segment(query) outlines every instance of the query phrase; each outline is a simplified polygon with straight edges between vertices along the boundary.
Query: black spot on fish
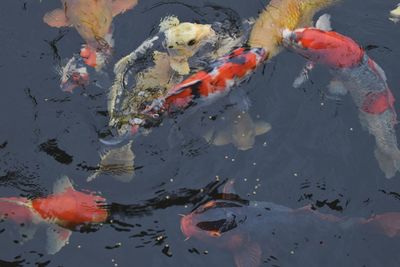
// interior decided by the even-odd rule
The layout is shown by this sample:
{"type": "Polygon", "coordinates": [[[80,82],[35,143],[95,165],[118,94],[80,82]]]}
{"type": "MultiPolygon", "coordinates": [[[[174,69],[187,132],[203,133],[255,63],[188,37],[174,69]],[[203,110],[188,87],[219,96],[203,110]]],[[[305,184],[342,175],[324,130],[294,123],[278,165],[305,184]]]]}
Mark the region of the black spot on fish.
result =
{"type": "Polygon", "coordinates": [[[62,150],[58,147],[56,139],[51,139],[46,142],[39,145],[39,150],[44,152],[46,153],[60,163],[68,165],[68,164],[72,163],[73,159],[73,157],[62,150]]]}

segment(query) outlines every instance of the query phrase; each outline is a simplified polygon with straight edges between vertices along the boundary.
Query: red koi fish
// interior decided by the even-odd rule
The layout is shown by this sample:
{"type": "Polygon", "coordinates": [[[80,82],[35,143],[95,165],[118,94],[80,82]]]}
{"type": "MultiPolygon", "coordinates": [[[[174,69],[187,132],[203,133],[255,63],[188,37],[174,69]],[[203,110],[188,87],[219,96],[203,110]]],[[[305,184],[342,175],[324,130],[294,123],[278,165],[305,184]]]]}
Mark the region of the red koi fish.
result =
{"type": "Polygon", "coordinates": [[[284,42],[287,47],[311,61],[328,66],[335,77],[335,82],[331,82],[330,89],[333,92],[345,92],[349,91],[359,110],[359,115],[361,122],[375,138],[376,144],[375,155],[381,169],[387,178],[392,178],[396,172],[400,170],[400,155],[394,126],[397,122],[393,95],[387,84],[385,74],[381,67],[367,55],[363,49],[353,40],[334,31],[315,28],[305,28],[292,31],[284,30],[284,42]]]}
{"type": "Polygon", "coordinates": [[[376,229],[391,238],[400,235],[400,212],[386,213],[368,218],[343,218],[328,214],[323,214],[313,210],[309,207],[294,209],[268,202],[261,202],[238,200],[227,200],[222,199],[210,201],[198,207],[191,213],[181,218],[181,229],[187,239],[192,237],[229,251],[233,254],[235,265],[239,267],[260,267],[263,252],[278,253],[282,251],[273,251],[283,247],[286,248],[283,253],[287,253],[287,248],[297,242],[294,236],[300,236],[303,240],[306,232],[311,245],[314,234],[319,242],[326,232],[339,230],[350,231],[360,227],[370,230],[376,229]]]}
{"type": "Polygon", "coordinates": [[[105,200],[103,197],[76,191],[67,177],[64,177],[55,183],[53,194],[43,198],[38,198],[30,200],[25,198],[20,197],[0,198],[0,218],[11,220],[19,224],[35,224],[44,223],[48,224],[49,228],[47,232],[48,237],[48,241],[46,249],[49,254],[55,254],[68,242],[72,232],[77,227],[86,224],[95,224],[105,222],[109,216],[108,211],[103,207],[105,200]]]}
{"type": "Polygon", "coordinates": [[[162,118],[169,114],[172,114],[183,111],[191,106],[198,104],[198,100],[211,100],[229,92],[231,88],[238,85],[244,80],[250,76],[250,74],[268,58],[268,54],[263,48],[238,48],[231,53],[211,63],[209,68],[198,72],[190,76],[186,79],[169,90],[165,96],[154,100],[143,108],[139,114],[125,115],[120,116],[129,116],[129,122],[130,130],[125,133],[110,140],[101,140],[101,142],[107,145],[115,145],[136,134],[140,129],[148,129],[161,123],[162,118]]]}
{"type": "Polygon", "coordinates": [[[189,77],[174,87],[161,99],[156,100],[144,110],[143,114],[157,119],[161,115],[167,113],[169,114],[182,111],[195,104],[197,99],[209,100],[224,94],[227,94],[233,86],[236,86],[245,79],[248,78],[253,71],[268,58],[268,54],[263,48],[238,48],[231,53],[212,63],[208,69],[200,71],[189,77]]]}

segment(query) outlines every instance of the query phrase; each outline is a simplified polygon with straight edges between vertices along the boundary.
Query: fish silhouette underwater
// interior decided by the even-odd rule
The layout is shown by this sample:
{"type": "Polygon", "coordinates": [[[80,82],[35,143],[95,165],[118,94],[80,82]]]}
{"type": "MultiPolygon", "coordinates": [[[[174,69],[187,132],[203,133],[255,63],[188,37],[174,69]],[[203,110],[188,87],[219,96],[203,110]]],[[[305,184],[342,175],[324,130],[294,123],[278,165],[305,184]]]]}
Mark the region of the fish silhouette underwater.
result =
{"type": "Polygon", "coordinates": [[[400,169],[400,152],[398,145],[395,129],[397,115],[394,106],[394,97],[388,85],[385,73],[381,67],[367,55],[360,45],[350,38],[333,31],[331,29],[329,22],[329,16],[325,14],[317,24],[322,26],[322,28],[309,28],[297,29],[293,31],[287,30],[284,31],[285,43],[288,48],[303,56],[313,63],[317,63],[329,67],[334,79],[329,86],[330,92],[336,94],[343,94],[350,93],[359,111],[359,118],[362,125],[365,128],[374,136],[376,145],[374,153],[381,169],[387,178],[392,178],[400,169]]]}
{"type": "MultiPolygon", "coordinates": [[[[347,232],[362,228],[368,231],[376,231],[385,235],[390,238],[398,237],[400,233],[400,212],[384,213],[367,218],[357,217],[340,217],[329,214],[324,214],[314,210],[309,206],[295,209],[276,204],[270,202],[248,201],[241,199],[234,192],[231,184],[224,188],[223,198],[209,201],[193,210],[190,214],[181,217],[181,229],[186,238],[194,238],[207,243],[226,250],[232,253],[236,267],[256,267],[261,265],[264,250],[274,253],[274,249],[278,250],[283,247],[293,245],[293,243],[288,244],[284,242],[302,232],[308,232],[311,236],[315,235],[319,243],[325,232],[335,229],[347,232]]],[[[306,245],[311,245],[313,238],[309,237],[306,245]]]]}
{"type": "Polygon", "coordinates": [[[27,232],[31,235],[25,238],[32,238],[38,225],[46,225],[47,229],[47,238],[46,251],[50,254],[54,254],[61,250],[68,242],[73,231],[84,225],[91,224],[97,224],[105,222],[110,215],[105,207],[106,201],[103,197],[90,193],[86,193],[75,190],[69,178],[64,176],[55,183],[53,193],[45,197],[30,199],[22,197],[8,197],[0,198],[0,219],[11,221],[29,228],[27,232]]]}

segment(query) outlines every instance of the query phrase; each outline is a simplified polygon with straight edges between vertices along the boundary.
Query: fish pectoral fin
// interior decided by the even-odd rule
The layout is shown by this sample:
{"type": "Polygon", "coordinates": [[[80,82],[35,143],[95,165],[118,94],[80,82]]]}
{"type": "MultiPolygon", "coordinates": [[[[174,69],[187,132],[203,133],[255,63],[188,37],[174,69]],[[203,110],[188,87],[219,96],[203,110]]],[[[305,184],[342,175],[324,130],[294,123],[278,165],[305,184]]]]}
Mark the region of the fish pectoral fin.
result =
{"type": "Polygon", "coordinates": [[[231,179],[227,181],[224,186],[222,190],[222,193],[225,194],[236,194],[236,192],[234,186],[235,181],[232,179],[231,179]]]}
{"type": "Polygon", "coordinates": [[[236,251],[234,255],[234,259],[237,267],[256,267],[260,266],[261,262],[261,258],[262,252],[260,247],[258,243],[252,242],[247,244],[246,244],[236,251]]]}
{"type": "Polygon", "coordinates": [[[376,148],[374,152],[375,157],[377,160],[380,168],[384,173],[386,178],[389,179],[394,177],[397,171],[400,171],[400,152],[396,147],[393,152],[389,154],[384,152],[380,149],[376,148]]]}
{"type": "Polygon", "coordinates": [[[329,84],[328,87],[328,91],[331,95],[338,96],[343,96],[347,94],[348,93],[348,89],[344,86],[343,82],[342,82],[338,79],[332,79],[329,84]]]}
{"type": "Polygon", "coordinates": [[[60,251],[68,242],[70,237],[72,233],[70,230],[66,229],[54,224],[48,226],[47,233],[47,240],[46,249],[47,253],[53,255],[60,251]]]}
{"type": "Polygon", "coordinates": [[[68,177],[64,175],[58,180],[54,183],[53,188],[53,193],[55,194],[64,192],[69,189],[75,190],[74,189],[74,188],[71,181],[68,177]]]}
{"type": "Polygon", "coordinates": [[[26,241],[32,240],[37,230],[37,225],[32,223],[25,223],[20,227],[19,231],[19,235],[20,234],[22,238],[21,243],[28,242],[26,241]]]}
{"type": "Polygon", "coordinates": [[[56,9],[54,10],[49,12],[44,15],[43,20],[45,23],[52,27],[56,27],[58,28],[68,26],[70,26],[70,24],[65,14],[65,11],[62,9],[56,9]]]}
{"type": "Polygon", "coordinates": [[[170,65],[172,69],[179,73],[179,75],[185,75],[189,74],[190,70],[189,63],[188,64],[187,60],[177,60],[173,58],[171,58],[170,61],[170,65]]]}
{"type": "Polygon", "coordinates": [[[314,69],[315,63],[310,61],[306,63],[306,64],[302,69],[300,73],[295,79],[292,85],[294,88],[298,88],[304,84],[305,82],[309,80],[309,76],[310,72],[314,69]]]}
{"type": "Polygon", "coordinates": [[[231,130],[227,129],[229,130],[223,130],[216,132],[216,133],[212,142],[214,145],[219,146],[228,145],[226,144],[232,143],[232,134],[231,130]]]}
{"type": "Polygon", "coordinates": [[[270,131],[272,128],[271,124],[267,122],[263,121],[257,121],[255,124],[255,130],[256,136],[264,134],[270,131]]]}
{"type": "Polygon", "coordinates": [[[113,176],[116,180],[123,182],[129,182],[133,179],[134,175],[134,161],[135,157],[134,153],[132,149],[132,141],[131,141],[121,147],[117,148],[112,148],[104,150],[100,155],[101,159],[97,169],[94,174],[90,175],[87,179],[88,182],[94,180],[97,176],[102,174],[109,175],[113,176]]]}
{"type": "Polygon", "coordinates": [[[137,5],[138,1],[139,0],[116,0],[112,1],[112,13],[113,17],[121,13],[123,13],[131,9],[137,5]]]}
{"type": "Polygon", "coordinates": [[[331,23],[330,18],[331,20],[331,15],[326,13],[322,15],[318,18],[318,19],[315,25],[316,28],[325,31],[332,31],[331,23]]]}

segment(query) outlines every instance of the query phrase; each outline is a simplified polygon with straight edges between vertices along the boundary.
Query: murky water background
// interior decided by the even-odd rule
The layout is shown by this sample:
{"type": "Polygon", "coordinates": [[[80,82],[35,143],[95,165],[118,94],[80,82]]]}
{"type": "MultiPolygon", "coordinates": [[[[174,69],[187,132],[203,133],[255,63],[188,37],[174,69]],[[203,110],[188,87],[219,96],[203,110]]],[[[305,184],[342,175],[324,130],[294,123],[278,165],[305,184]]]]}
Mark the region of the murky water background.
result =
{"type": "MultiPolygon", "coordinates": [[[[320,211],[340,216],[368,216],[372,214],[400,210],[400,176],[386,181],[373,155],[374,139],[360,127],[356,108],[348,95],[337,101],[327,99],[324,93],[331,77],[325,69],[319,68],[312,73],[311,80],[298,90],[290,86],[305,62],[293,53],[284,52],[270,62],[242,86],[251,101],[250,113],[272,124],[272,131],[257,138],[253,150],[239,151],[232,145],[218,147],[209,145],[197,134],[210,126],[209,117],[223,113],[228,101],[222,100],[164,123],[148,136],[137,138],[134,143],[137,171],[132,183],[122,183],[103,175],[89,184],[85,181],[99,161],[99,135],[106,126],[106,90],[94,86],[68,94],[61,92],[55,67],[60,60],[78,52],[82,41],[74,29],[57,30],[44,24],[42,20],[44,13],[59,6],[59,1],[27,1],[3,0],[0,5],[0,71],[2,96],[0,100],[0,197],[15,196],[35,197],[51,193],[53,182],[65,173],[73,180],[77,188],[100,192],[110,204],[115,219],[114,223],[73,233],[69,244],[53,257],[44,254],[45,228],[40,228],[33,240],[20,245],[17,224],[0,222],[0,266],[234,266],[229,252],[193,239],[185,241],[180,229],[178,214],[187,214],[196,204],[211,198],[217,191],[216,177],[236,179],[236,192],[245,199],[267,201],[294,208],[312,204],[320,211]]],[[[272,244],[262,239],[264,266],[400,266],[399,239],[390,239],[380,234],[362,231],[342,232],[331,230],[318,239],[309,239],[315,232],[297,232],[293,235],[281,237],[282,242],[272,244]]],[[[400,98],[399,88],[400,28],[386,18],[397,1],[351,0],[329,9],[334,29],[353,38],[369,49],[368,54],[384,68],[395,97],[400,98]]],[[[182,1],[186,6],[174,1],[161,2],[154,0],[142,0],[136,8],[114,19],[115,60],[134,49],[153,32],[161,17],[174,13],[183,21],[212,22],[226,17],[226,11],[211,6],[224,6],[244,18],[255,16],[266,3],[258,0],[204,1],[182,1]]]]}

